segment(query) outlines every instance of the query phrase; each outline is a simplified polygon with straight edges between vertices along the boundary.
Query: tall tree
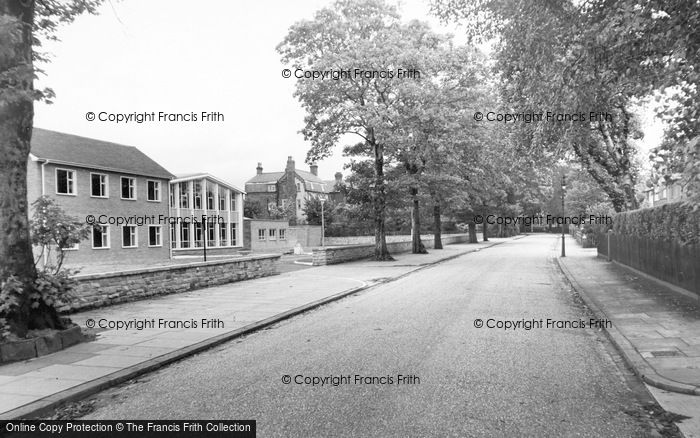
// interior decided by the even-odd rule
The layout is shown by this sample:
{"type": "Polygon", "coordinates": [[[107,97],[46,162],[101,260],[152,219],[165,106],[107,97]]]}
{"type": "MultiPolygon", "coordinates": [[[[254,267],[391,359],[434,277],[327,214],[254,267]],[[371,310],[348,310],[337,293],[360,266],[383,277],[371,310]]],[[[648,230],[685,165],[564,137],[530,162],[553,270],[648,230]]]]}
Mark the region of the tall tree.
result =
{"type": "Polygon", "coordinates": [[[4,284],[19,284],[21,291],[11,314],[5,315],[14,331],[21,335],[30,328],[52,327],[61,324],[53,308],[42,306],[32,306],[30,300],[37,275],[33,260],[28,220],[27,185],[26,172],[33,126],[33,101],[39,99],[49,100],[53,95],[50,89],[40,90],[34,89],[34,79],[39,71],[34,64],[47,58],[33,48],[40,45],[42,39],[55,39],[55,31],[60,23],[68,23],[84,11],[94,13],[101,0],[76,0],[68,1],[48,0],[37,2],[30,0],[0,0],[0,157],[0,251],[0,281],[4,284]]]}
{"type": "Polygon", "coordinates": [[[606,36],[596,32],[599,16],[590,5],[602,2],[563,2],[511,0],[466,2],[459,0],[435,0],[435,9],[442,17],[462,19],[468,22],[471,35],[486,38],[497,37],[497,69],[501,77],[501,90],[506,111],[514,113],[552,113],[555,117],[538,123],[519,123],[513,126],[519,133],[519,144],[529,152],[558,153],[572,151],[595,180],[608,195],[617,211],[637,207],[638,201],[635,190],[637,174],[634,140],[642,136],[632,109],[639,89],[636,84],[620,76],[619,66],[601,55],[606,36]],[[580,114],[579,121],[559,121],[557,114],[580,114]]]}
{"type": "Polygon", "coordinates": [[[307,20],[294,24],[278,49],[284,62],[291,65],[294,74],[313,71],[334,73],[337,77],[320,80],[298,79],[295,93],[307,113],[303,132],[305,139],[312,143],[306,161],[316,161],[329,155],[344,136],[359,136],[363,142],[354,149],[374,161],[373,214],[375,225],[375,260],[391,260],[386,246],[385,214],[386,204],[385,169],[386,149],[391,145],[391,136],[397,128],[397,120],[403,95],[421,78],[415,75],[399,77],[399,69],[404,72],[420,71],[421,61],[427,50],[435,45],[436,36],[421,30],[422,24],[403,24],[396,9],[381,0],[339,0],[330,8],[325,8],[317,12],[313,20],[307,20]]]}

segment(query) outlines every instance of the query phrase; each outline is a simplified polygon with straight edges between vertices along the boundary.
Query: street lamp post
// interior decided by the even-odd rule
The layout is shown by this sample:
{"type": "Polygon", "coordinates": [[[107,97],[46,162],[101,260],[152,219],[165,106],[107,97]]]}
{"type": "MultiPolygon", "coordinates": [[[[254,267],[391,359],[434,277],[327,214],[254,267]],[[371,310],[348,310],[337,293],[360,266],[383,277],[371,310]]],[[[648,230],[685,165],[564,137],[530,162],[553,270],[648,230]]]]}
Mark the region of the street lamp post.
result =
{"type": "Polygon", "coordinates": [[[323,248],[325,245],[325,220],[324,207],[325,199],[321,199],[321,216],[322,234],[322,238],[321,242],[323,248]]]}
{"type": "Polygon", "coordinates": [[[561,234],[562,242],[561,253],[561,257],[566,257],[565,246],[565,234],[564,230],[565,220],[565,198],[566,182],[565,175],[562,175],[561,186],[561,194],[562,216],[562,225],[561,234]]]}

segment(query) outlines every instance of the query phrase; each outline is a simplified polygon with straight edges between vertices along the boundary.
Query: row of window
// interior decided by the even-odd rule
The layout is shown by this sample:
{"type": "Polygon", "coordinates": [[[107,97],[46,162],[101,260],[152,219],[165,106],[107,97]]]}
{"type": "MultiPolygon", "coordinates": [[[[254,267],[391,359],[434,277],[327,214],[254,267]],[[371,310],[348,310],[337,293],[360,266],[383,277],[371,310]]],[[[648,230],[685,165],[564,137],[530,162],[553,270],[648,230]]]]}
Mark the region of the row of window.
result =
{"type": "MultiPolygon", "coordinates": [[[[106,249],[110,248],[110,227],[106,225],[92,227],[92,249],[106,249]]],[[[134,248],[138,247],[138,230],[136,225],[125,225],[121,227],[121,244],[122,248],[134,248]]],[[[158,225],[148,225],[148,247],[162,247],[162,226],[158,225]]]]}
{"type": "Polygon", "coordinates": [[[237,223],[218,223],[218,242],[217,239],[217,228],[212,225],[207,225],[205,234],[204,223],[198,222],[191,227],[187,224],[178,224],[177,229],[173,224],[171,227],[171,246],[174,248],[199,248],[204,246],[206,236],[206,243],[207,247],[218,247],[237,246],[238,238],[237,227],[237,223]],[[179,233],[179,247],[177,246],[176,233],[179,233]]]}
{"type": "MultiPolygon", "coordinates": [[[[192,184],[192,203],[194,209],[202,209],[203,201],[203,186],[201,181],[178,182],[178,204],[180,208],[190,208],[190,184],[192,184]]],[[[218,210],[223,211],[229,210],[236,211],[236,192],[232,190],[227,190],[231,193],[228,197],[225,190],[220,189],[218,193],[218,200],[214,190],[209,186],[206,191],[206,209],[213,210],[218,206],[218,210]],[[227,198],[229,199],[227,210],[227,198]]],[[[174,208],[175,202],[175,189],[170,192],[170,206],[174,208]]]]}
{"type": "MultiPolygon", "coordinates": [[[[236,246],[238,236],[236,223],[220,223],[218,229],[218,242],[216,238],[216,227],[208,226],[206,232],[206,243],[208,247],[219,247],[236,246]]],[[[204,246],[205,233],[203,223],[193,223],[192,229],[188,224],[179,224],[180,242],[179,248],[198,248],[204,246]]],[[[92,249],[110,249],[110,227],[106,225],[92,227],[92,249]]],[[[134,225],[125,225],[120,227],[121,231],[121,248],[138,248],[138,227],[134,225]]],[[[148,247],[162,247],[162,225],[148,225],[148,247]]],[[[177,229],[175,225],[171,225],[170,229],[171,235],[171,246],[176,249],[176,235],[177,229]]],[[[285,239],[284,230],[280,230],[280,239],[285,239]]],[[[77,245],[71,249],[79,249],[77,245]]]]}
{"type": "Polygon", "coordinates": [[[262,228],[258,230],[258,241],[273,240],[277,240],[279,237],[279,240],[286,240],[286,229],[266,229],[262,228]]]}
{"type": "MultiPolygon", "coordinates": [[[[77,195],[77,178],[75,170],[63,169],[58,168],[56,171],[56,193],[62,195],[77,195]]],[[[109,198],[109,176],[106,174],[90,172],[90,196],[98,198],[109,198]]],[[[135,177],[120,176],[120,191],[121,199],[128,200],[137,200],[137,182],[135,177]]],[[[147,201],[161,202],[161,182],[154,180],[147,180],[147,201]]]]}

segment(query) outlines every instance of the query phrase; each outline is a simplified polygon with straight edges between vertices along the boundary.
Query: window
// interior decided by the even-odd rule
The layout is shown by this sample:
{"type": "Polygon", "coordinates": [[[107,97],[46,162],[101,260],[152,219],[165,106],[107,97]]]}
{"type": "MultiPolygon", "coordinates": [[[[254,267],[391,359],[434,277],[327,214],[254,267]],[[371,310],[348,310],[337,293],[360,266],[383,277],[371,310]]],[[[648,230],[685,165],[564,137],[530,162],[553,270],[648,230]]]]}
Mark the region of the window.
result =
{"type": "Polygon", "coordinates": [[[203,240],[204,236],[203,229],[203,223],[201,222],[198,222],[194,223],[194,247],[202,247],[203,245],[203,240]]]}
{"type": "Polygon", "coordinates": [[[180,208],[189,208],[189,189],[188,184],[190,183],[184,182],[180,182],[179,184],[178,182],[179,188],[179,202],[180,208]]]}
{"type": "Polygon", "coordinates": [[[274,184],[269,184],[267,187],[267,191],[270,192],[275,192],[276,190],[276,185],[274,184]]]}
{"type": "Polygon", "coordinates": [[[108,198],[108,192],[107,175],[95,173],[91,173],[91,196],[93,197],[108,198]]]}
{"type": "Polygon", "coordinates": [[[286,240],[286,229],[280,229],[278,230],[279,236],[279,240],[286,240]]]}
{"type": "Polygon", "coordinates": [[[92,246],[94,249],[105,248],[109,248],[109,228],[105,225],[100,226],[94,226],[92,229],[92,246]]]}
{"type": "Polygon", "coordinates": [[[232,211],[236,211],[236,193],[234,192],[231,193],[230,204],[230,210],[232,211]]]}
{"type": "Polygon", "coordinates": [[[121,177],[121,198],[129,200],[136,200],[136,182],[135,178],[127,177],[121,177]]]}
{"type": "Polygon", "coordinates": [[[149,225],[149,246],[154,247],[162,247],[161,226],[155,225],[149,225]]]}
{"type": "Polygon", "coordinates": [[[237,234],[236,223],[231,223],[230,226],[230,231],[231,229],[230,236],[230,245],[232,246],[236,246],[237,244],[237,234]]]}
{"type": "Polygon", "coordinates": [[[63,169],[56,169],[56,193],[66,195],[76,195],[75,184],[75,171],[63,169]]]}
{"type": "Polygon", "coordinates": [[[190,246],[190,234],[189,223],[181,223],[180,226],[180,247],[183,248],[189,248],[190,246]]]}
{"type": "Polygon", "coordinates": [[[266,229],[259,229],[258,232],[258,239],[259,241],[263,241],[266,240],[266,229]]]}
{"type": "Polygon", "coordinates": [[[301,185],[298,181],[296,184],[297,191],[301,191],[302,190],[301,187],[301,185]]]}
{"type": "Polygon", "coordinates": [[[206,223],[207,229],[207,246],[216,246],[216,235],[215,222],[211,221],[210,221],[206,223]]]}
{"type": "Polygon", "coordinates": [[[269,229],[269,240],[276,240],[276,229],[269,229]]]}
{"type": "Polygon", "coordinates": [[[147,201],[154,201],[158,202],[161,201],[161,184],[159,181],[155,181],[149,180],[147,183],[147,201]]]}
{"type": "Polygon", "coordinates": [[[202,209],[202,187],[200,182],[199,181],[195,181],[193,182],[194,186],[194,208],[197,209],[202,209]]]}
{"type": "Polygon", "coordinates": [[[222,246],[228,246],[227,235],[228,224],[226,223],[222,223],[220,224],[219,233],[219,245],[222,246]]]}
{"type": "Polygon", "coordinates": [[[65,251],[79,250],[79,243],[75,243],[75,244],[69,247],[66,247],[61,250],[65,251]]]}
{"type": "Polygon", "coordinates": [[[299,199],[296,200],[297,208],[298,210],[301,209],[301,200],[299,199]]]}
{"type": "Polygon", "coordinates": [[[122,228],[122,248],[132,248],[137,247],[137,237],[136,233],[137,233],[135,225],[124,225],[122,228]]]}
{"type": "Polygon", "coordinates": [[[212,210],[214,210],[214,192],[213,190],[208,188],[207,191],[207,209],[212,210]]]}
{"type": "Polygon", "coordinates": [[[172,248],[176,248],[177,244],[176,237],[176,227],[174,223],[169,224],[170,232],[170,247],[172,248]]]}
{"type": "Polygon", "coordinates": [[[226,196],[224,191],[222,190],[224,189],[220,189],[219,196],[219,210],[222,211],[226,210],[226,196]]]}
{"type": "Polygon", "coordinates": [[[170,185],[169,190],[169,207],[174,207],[175,203],[175,194],[170,185]]]}

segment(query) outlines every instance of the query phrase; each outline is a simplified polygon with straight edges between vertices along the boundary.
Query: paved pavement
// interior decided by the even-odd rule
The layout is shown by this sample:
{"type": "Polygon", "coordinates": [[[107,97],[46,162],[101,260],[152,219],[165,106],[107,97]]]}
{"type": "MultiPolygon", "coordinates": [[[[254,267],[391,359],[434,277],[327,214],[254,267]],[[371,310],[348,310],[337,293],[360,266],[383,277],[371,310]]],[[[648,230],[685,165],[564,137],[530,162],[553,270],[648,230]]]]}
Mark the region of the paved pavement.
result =
{"type": "MultiPolygon", "coordinates": [[[[636,437],[655,436],[649,426],[649,404],[635,391],[640,382],[630,373],[601,330],[575,327],[487,328],[495,322],[552,320],[567,322],[587,321],[592,315],[569,288],[554,261],[556,236],[538,235],[512,241],[433,266],[391,282],[385,283],[182,361],[84,401],[81,407],[95,409],[83,419],[150,418],[256,419],[260,437],[350,436],[425,437],[537,436],[542,437],[636,437]]],[[[370,263],[355,266],[360,269],[374,269],[370,263]]],[[[386,275],[386,268],[367,276],[386,275]]]]}
{"type": "Polygon", "coordinates": [[[658,383],[670,390],[700,394],[700,301],[669,290],[603,259],[597,257],[596,248],[584,249],[574,244],[567,249],[567,257],[559,259],[576,283],[602,312],[613,322],[613,326],[632,346],[634,350],[642,359],[641,364],[646,365],[647,371],[658,376],[646,376],[651,378],[650,384],[658,383]]]}
{"type": "Polygon", "coordinates": [[[624,356],[626,361],[645,382],[654,386],[650,391],[666,410],[689,417],[680,422],[679,426],[687,438],[700,437],[700,353],[700,301],[673,291],[606,260],[598,257],[596,249],[584,249],[569,240],[566,257],[558,259],[562,269],[590,307],[594,309],[603,317],[612,320],[612,327],[608,329],[609,336],[624,356]]]}
{"type": "Polygon", "coordinates": [[[277,276],[236,283],[83,312],[70,317],[83,328],[89,320],[94,321],[98,331],[96,341],[81,344],[53,354],[22,362],[0,366],[0,419],[14,418],[49,408],[63,401],[75,400],[173,361],[223,342],[348,293],[401,276],[444,259],[484,248],[509,239],[494,239],[489,243],[448,245],[444,250],[431,250],[429,255],[398,254],[394,262],[364,261],[285,272],[277,276]],[[132,325],[128,330],[100,329],[100,325],[119,322],[132,325]],[[136,323],[142,324],[143,329],[138,331],[136,323]],[[196,321],[197,328],[191,328],[196,321]]]}

